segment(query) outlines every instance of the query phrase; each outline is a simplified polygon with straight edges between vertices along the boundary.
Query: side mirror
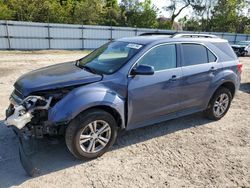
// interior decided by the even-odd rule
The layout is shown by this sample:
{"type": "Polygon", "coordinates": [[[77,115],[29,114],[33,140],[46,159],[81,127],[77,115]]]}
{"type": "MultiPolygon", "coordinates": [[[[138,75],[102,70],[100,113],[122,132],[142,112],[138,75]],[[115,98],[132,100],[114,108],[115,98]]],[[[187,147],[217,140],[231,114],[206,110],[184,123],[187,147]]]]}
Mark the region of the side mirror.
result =
{"type": "Polygon", "coordinates": [[[131,72],[131,75],[153,75],[154,73],[154,68],[152,66],[146,65],[139,65],[135,67],[134,67],[131,72]]]}

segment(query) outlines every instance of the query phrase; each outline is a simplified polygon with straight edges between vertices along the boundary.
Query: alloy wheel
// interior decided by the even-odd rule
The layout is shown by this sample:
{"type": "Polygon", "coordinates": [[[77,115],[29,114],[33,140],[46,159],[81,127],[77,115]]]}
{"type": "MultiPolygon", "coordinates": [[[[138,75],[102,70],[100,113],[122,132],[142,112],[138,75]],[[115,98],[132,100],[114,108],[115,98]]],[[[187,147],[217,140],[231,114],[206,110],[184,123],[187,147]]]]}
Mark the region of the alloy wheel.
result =
{"type": "Polygon", "coordinates": [[[222,93],[216,100],[213,107],[213,111],[216,117],[220,117],[227,109],[229,104],[229,97],[226,93],[222,93]]]}
{"type": "Polygon", "coordinates": [[[102,120],[95,120],[87,125],[81,132],[79,139],[80,148],[85,152],[88,153],[95,153],[100,151],[107,145],[110,140],[111,136],[111,129],[110,125],[106,122],[102,120]]]}

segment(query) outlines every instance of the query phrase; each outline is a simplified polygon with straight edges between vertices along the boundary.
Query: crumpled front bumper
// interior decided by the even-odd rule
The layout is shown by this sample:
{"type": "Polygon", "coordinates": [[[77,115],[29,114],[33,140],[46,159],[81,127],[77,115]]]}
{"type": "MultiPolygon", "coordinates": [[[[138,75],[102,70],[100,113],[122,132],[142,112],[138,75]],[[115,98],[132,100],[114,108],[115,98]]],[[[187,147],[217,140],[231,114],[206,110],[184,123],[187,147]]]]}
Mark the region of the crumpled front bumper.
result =
{"type": "Polygon", "coordinates": [[[41,171],[37,168],[35,168],[32,162],[29,158],[27,154],[25,153],[23,143],[23,138],[24,140],[23,136],[22,131],[15,127],[12,127],[12,128],[14,132],[18,138],[19,146],[19,158],[22,165],[24,169],[29,176],[33,177],[39,174],[40,172],[41,171]]]}
{"type": "Polygon", "coordinates": [[[22,165],[27,174],[32,177],[37,176],[35,175],[39,174],[39,169],[35,168],[32,163],[28,156],[24,150],[23,142],[24,136],[23,131],[17,127],[16,126],[12,126],[7,124],[9,122],[11,122],[7,120],[14,114],[15,110],[13,103],[12,105],[11,103],[6,111],[6,117],[5,124],[13,130],[18,139],[19,151],[19,158],[22,165]]]}
{"type": "MultiPolygon", "coordinates": [[[[11,103],[6,111],[6,116],[5,125],[8,127],[12,128],[15,134],[17,135],[19,144],[19,155],[20,161],[24,169],[28,175],[33,177],[39,174],[39,170],[33,166],[32,162],[29,158],[25,151],[24,152],[23,141],[25,139],[27,139],[27,135],[25,133],[26,125],[30,122],[33,117],[32,112],[37,109],[48,109],[50,105],[52,98],[48,98],[50,99],[43,99],[46,103],[46,105],[42,106],[35,106],[31,109],[26,109],[25,106],[24,107],[22,103],[15,103],[15,101],[11,100],[10,101],[11,103]]],[[[25,100],[31,98],[30,100],[33,100],[34,104],[35,104],[37,100],[34,100],[35,98],[42,99],[44,98],[37,96],[32,96],[27,98],[23,100],[25,100]]]]}

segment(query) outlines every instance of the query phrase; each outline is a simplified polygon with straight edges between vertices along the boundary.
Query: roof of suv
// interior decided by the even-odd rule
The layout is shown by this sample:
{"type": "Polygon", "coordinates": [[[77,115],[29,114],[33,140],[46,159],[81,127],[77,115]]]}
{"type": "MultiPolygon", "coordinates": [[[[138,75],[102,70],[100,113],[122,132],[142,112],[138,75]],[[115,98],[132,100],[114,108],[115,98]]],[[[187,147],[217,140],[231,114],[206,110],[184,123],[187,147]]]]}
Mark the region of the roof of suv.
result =
{"type": "Polygon", "coordinates": [[[172,42],[227,42],[227,40],[218,38],[182,38],[171,38],[165,35],[153,35],[149,36],[139,36],[124,38],[118,39],[118,41],[128,42],[131,43],[135,43],[145,45],[155,42],[155,43],[172,42]]]}

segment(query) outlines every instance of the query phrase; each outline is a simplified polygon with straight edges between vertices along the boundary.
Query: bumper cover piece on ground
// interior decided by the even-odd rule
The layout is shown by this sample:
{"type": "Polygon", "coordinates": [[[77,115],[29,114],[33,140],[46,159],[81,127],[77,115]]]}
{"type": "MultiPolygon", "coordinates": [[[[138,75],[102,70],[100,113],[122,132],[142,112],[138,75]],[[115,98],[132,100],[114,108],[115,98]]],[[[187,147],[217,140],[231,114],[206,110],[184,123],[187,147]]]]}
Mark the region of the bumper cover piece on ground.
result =
{"type": "Polygon", "coordinates": [[[40,170],[37,168],[35,168],[33,164],[32,163],[32,162],[28,157],[24,150],[22,138],[21,132],[18,130],[14,128],[15,129],[13,129],[18,138],[19,144],[19,158],[22,165],[24,169],[29,176],[34,177],[40,174],[40,170]]]}

